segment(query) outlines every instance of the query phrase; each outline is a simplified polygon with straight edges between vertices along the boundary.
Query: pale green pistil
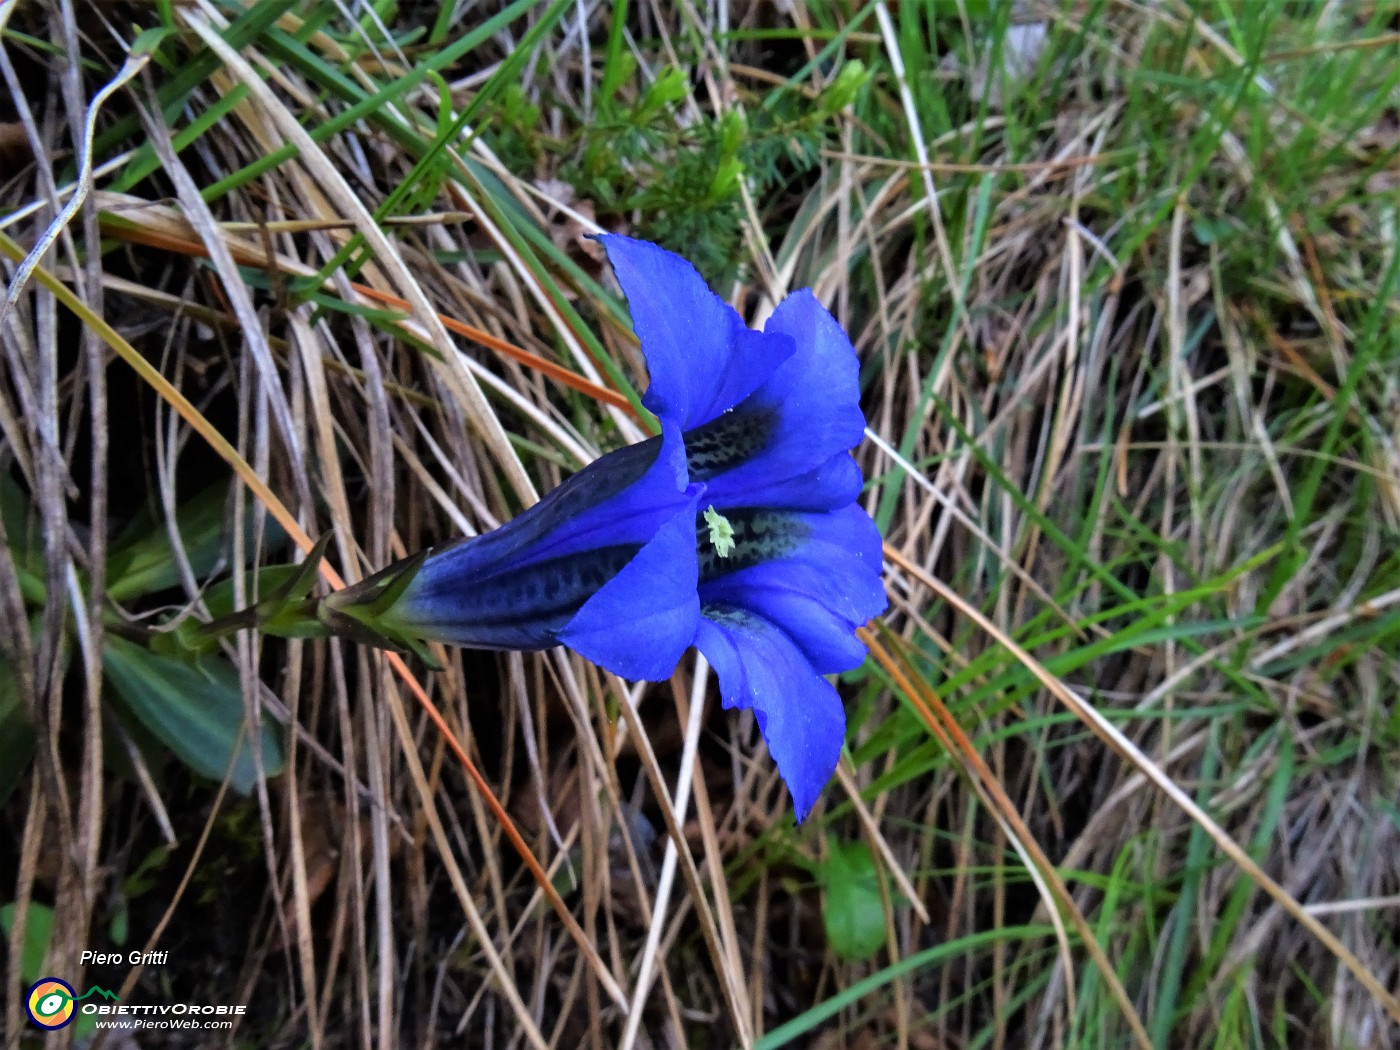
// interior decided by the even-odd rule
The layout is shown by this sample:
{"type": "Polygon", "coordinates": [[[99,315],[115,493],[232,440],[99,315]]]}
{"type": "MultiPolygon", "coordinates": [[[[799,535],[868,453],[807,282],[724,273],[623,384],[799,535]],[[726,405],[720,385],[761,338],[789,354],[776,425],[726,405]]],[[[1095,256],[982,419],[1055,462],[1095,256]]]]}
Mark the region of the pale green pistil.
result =
{"type": "Polygon", "coordinates": [[[710,541],[719,557],[726,558],[733,553],[735,546],[733,525],[711,505],[704,513],[704,518],[708,527],[710,541]]]}

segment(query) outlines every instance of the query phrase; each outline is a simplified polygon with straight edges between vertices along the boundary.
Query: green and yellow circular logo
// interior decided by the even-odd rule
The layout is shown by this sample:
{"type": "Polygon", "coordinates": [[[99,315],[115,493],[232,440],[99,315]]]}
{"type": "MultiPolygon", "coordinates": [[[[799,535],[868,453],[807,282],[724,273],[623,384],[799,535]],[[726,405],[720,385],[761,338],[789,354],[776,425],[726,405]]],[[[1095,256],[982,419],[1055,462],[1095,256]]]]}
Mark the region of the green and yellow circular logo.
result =
{"type": "Polygon", "coordinates": [[[71,1023],[76,1012],[74,1002],[76,994],[71,985],[61,979],[47,977],[38,981],[30,988],[26,1001],[26,1007],[30,1020],[39,1027],[50,1030],[62,1028],[71,1023]]]}

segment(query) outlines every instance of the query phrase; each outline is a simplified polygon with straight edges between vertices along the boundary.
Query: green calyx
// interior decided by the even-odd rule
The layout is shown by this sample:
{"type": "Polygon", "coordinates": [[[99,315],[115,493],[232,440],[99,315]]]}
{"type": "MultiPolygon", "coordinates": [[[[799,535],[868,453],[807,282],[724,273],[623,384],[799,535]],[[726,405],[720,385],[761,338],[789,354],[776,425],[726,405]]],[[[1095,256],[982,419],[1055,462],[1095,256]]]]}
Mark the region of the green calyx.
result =
{"type": "Polygon", "coordinates": [[[205,623],[189,618],[167,633],[156,635],[152,645],[163,650],[202,653],[216,648],[220,640],[243,629],[256,629],[267,635],[289,638],[341,637],[364,644],[419,655],[430,667],[438,666],[421,639],[415,637],[394,617],[393,609],[421,567],[427,550],[319,600],[310,596],[317,580],[320,563],[332,537],[329,533],[321,538],[287,580],[253,605],[205,623]]]}
{"type": "Polygon", "coordinates": [[[419,571],[429,551],[424,550],[367,578],[359,583],[333,593],[320,601],[317,608],[318,621],[332,634],[377,647],[412,652],[432,668],[439,668],[438,664],[422,640],[414,636],[395,618],[393,610],[419,571]]]}

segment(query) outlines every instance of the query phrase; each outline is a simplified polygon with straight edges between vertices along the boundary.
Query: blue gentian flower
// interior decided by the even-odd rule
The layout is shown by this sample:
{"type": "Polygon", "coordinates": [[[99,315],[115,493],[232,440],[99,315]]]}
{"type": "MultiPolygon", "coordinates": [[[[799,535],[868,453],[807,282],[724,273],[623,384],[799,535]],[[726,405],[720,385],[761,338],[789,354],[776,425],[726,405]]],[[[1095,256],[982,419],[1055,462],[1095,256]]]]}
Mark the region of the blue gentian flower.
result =
{"type": "Polygon", "coordinates": [[[857,667],[866,653],[853,631],[887,607],[881,580],[881,538],[872,520],[856,503],[863,477],[849,452],[863,437],[856,354],[838,323],[807,289],[788,296],[771,315],[762,333],[750,331],[684,259],[645,242],[609,234],[600,238],[621,283],[652,379],[643,403],[664,421],[682,428],[690,483],[704,485],[696,525],[700,613],[694,643],[716,670],[725,707],[751,708],[802,820],[836,767],[846,727],[840,696],[823,676],[857,667]]]}
{"type": "MultiPolygon", "coordinates": [[[[386,611],[375,613],[390,638],[416,638],[482,648],[536,650],[563,643],[610,671],[631,679],[665,679],[687,647],[695,645],[715,667],[725,707],[752,709],[801,821],[836,768],[846,728],[840,697],[824,676],[857,667],[866,653],[854,630],[885,609],[879,532],[856,502],[863,478],[849,451],[863,439],[856,356],[846,335],[809,290],[792,294],[777,307],[762,332],[751,330],[684,259],[646,242],[606,234],[600,238],[625,293],[651,378],[642,402],[660,420],[661,436],[606,454],[496,531],[429,555],[386,611]]],[[[380,593],[385,582],[361,584],[365,596],[380,593]]],[[[360,598],[340,592],[338,607],[352,606],[360,598]]]]}
{"type": "Polygon", "coordinates": [[[398,635],[477,648],[528,652],[564,644],[601,666],[630,679],[665,679],[692,642],[699,608],[693,519],[702,485],[689,485],[680,430],[663,420],[663,435],[601,456],[508,523],[491,532],[429,555],[384,619],[398,635]]]}

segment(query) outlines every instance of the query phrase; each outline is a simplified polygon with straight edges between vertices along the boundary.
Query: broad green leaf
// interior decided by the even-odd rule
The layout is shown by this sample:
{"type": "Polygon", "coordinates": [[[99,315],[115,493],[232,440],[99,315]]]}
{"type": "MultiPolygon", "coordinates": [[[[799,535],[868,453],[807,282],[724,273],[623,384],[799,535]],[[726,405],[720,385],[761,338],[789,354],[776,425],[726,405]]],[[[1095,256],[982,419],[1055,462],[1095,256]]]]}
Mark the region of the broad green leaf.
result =
{"type": "Polygon", "coordinates": [[[885,941],[885,922],[875,862],[868,848],[863,843],[833,844],[829,857],[820,872],[825,891],[825,923],[828,940],[834,952],[846,960],[863,961],[873,956],[885,941]]]}
{"type": "MultiPolygon", "coordinates": [[[[112,600],[120,602],[177,585],[181,579],[165,525],[143,518],[128,528],[111,553],[108,562],[108,595],[112,600]]],[[[204,576],[214,571],[232,547],[226,504],[228,490],[226,484],[217,484],[203,491],[177,510],[176,523],[192,570],[196,576],[204,576]]],[[[275,523],[269,522],[267,528],[268,547],[279,547],[285,540],[285,535],[275,523]]],[[[245,520],[250,543],[252,539],[251,508],[245,520]]]]}
{"type": "MultiPolygon", "coordinates": [[[[44,964],[51,938],[54,915],[52,908],[30,900],[25,917],[25,927],[20,960],[20,977],[28,985],[44,976],[44,964]]],[[[8,939],[13,927],[16,905],[11,903],[0,907],[0,925],[8,939]]]]}
{"type": "Polygon", "coordinates": [[[44,568],[38,542],[39,533],[37,519],[31,516],[31,510],[34,505],[25,495],[18,484],[8,472],[0,472],[0,518],[3,522],[12,557],[19,577],[21,590],[25,598],[37,605],[45,602],[44,568]]]}
{"type": "Polygon", "coordinates": [[[9,671],[4,661],[0,659],[0,804],[4,803],[22,779],[34,752],[35,734],[27,712],[20,698],[14,676],[9,671]]]}
{"type": "MultiPolygon", "coordinates": [[[[34,753],[36,741],[35,728],[20,696],[16,679],[4,659],[0,657],[0,806],[4,803],[23,779],[34,753]]],[[[36,615],[29,620],[29,632],[32,639],[40,630],[39,619],[36,615]]],[[[68,661],[68,647],[64,645],[61,655],[61,667],[66,672],[68,661]]]]}
{"type": "MultiPolygon", "coordinates": [[[[54,917],[53,909],[45,905],[31,901],[26,910],[24,935],[21,949],[20,972],[21,981],[28,985],[50,975],[46,967],[46,959],[51,940],[54,917]]],[[[96,1018],[88,1014],[81,1014],[75,1019],[73,1030],[79,1040],[78,1045],[85,1045],[80,1041],[96,1029],[96,1018]]],[[[14,922],[15,905],[11,903],[0,907],[0,928],[8,940],[14,922]]]]}
{"type": "MultiPolygon", "coordinates": [[[[257,778],[253,752],[244,729],[245,708],[238,676],[234,668],[217,655],[204,658],[197,667],[169,655],[153,652],[124,639],[108,635],[103,657],[106,676],[132,716],[192,769],[215,780],[222,780],[232,759],[231,786],[241,794],[249,793],[257,778]]],[[[259,728],[263,766],[267,775],[276,776],[282,769],[282,748],[277,727],[264,722],[259,728]]]]}

